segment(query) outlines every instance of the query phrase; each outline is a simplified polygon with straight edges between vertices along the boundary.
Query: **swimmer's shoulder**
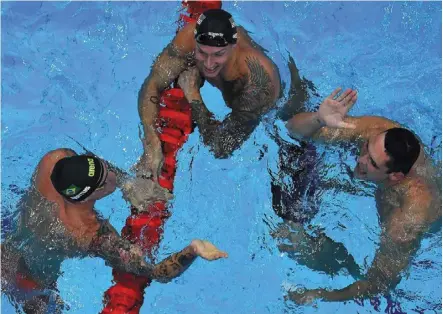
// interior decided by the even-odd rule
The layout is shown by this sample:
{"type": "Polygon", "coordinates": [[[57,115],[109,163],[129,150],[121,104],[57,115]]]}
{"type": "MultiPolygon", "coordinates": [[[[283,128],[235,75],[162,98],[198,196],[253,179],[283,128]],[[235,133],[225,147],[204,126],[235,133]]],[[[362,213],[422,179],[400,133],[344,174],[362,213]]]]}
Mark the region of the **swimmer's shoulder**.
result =
{"type": "Polygon", "coordinates": [[[50,176],[55,165],[60,159],[70,156],[73,156],[77,154],[73,150],[66,148],[59,148],[51,151],[45,154],[38,164],[35,174],[35,182],[34,180],[35,187],[40,193],[43,196],[49,200],[55,201],[60,197],[54,188],[53,188],[50,176]]]}
{"type": "Polygon", "coordinates": [[[280,78],[278,70],[274,63],[265,55],[260,51],[251,46],[242,48],[237,63],[238,67],[239,75],[243,77],[248,77],[253,80],[257,83],[266,83],[272,87],[273,95],[272,95],[274,99],[277,99],[280,93],[280,78]]]}
{"type": "Polygon", "coordinates": [[[181,29],[176,35],[172,42],[175,47],[185,54],[193,52],[195,48],[195,42],[194,33],[196,22],[190,22],[181,29]]]}
{"type": "Polygon", "coordinates": [[[429,225],[439,218],[441,218],[441,196],[438,195],[438,192],[432,184],[425,178],[417,175],[407,181],[408,188],[403,201],[406,206],[405,210],[410,212],[407,214],[415,218],[415,220],[419,225],[420,221],[423,225],[429,225]]]}

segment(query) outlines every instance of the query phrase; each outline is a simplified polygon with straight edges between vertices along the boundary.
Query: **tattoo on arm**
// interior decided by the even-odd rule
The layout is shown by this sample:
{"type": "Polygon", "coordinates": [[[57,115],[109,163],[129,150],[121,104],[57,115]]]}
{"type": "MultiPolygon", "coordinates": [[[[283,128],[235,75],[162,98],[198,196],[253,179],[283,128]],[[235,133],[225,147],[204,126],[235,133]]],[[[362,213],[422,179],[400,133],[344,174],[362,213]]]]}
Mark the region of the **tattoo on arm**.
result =
{"type": "MultiPolygon", "coordinates": [[[[184,54],[180,53],[180,49],[171,42],[167,45],[159,56],[155,59],[151,69],[151,72],[147,79],[145,80],[139,93],[139,101],[143,100],[147,89],[151,81],[154,81],[156,85],[159,93],[171,83],[171,81],[177,78],[181,71],[185,69],[191,54],[188,53],[184,54]]],[[[152,101],[152,96],[148,99],[152,101]]],[[[153,95],[156,97],[158,95],[153,95]]]]}
{"type": "Polygon", "coordinates": [[[239,148],[244,141],[248,138],[258,124],[259,123],[260,115],[254,112],[242,111],[234,111],[222,122],[216,121],[206,107],[201,101],[195,100],[191,102],[192,116],[199,128],[204,144],[209,146],[216,158],[226,158],[230,156],[232,152],[239,148]]]}
{"type": "Polygon", "coordinates": [[[98,231],[96,236],[90,246],[90,252],[94,255],[103,258],[107,264],[114,268],[138,275],[152,278],[152,271],[153,267],[145,262],[142,251],[139,247],[120,237],[114,228],[107,221],[103,223],[98,231]]]}
{"type": "Polygon", "coordinates": [[[194,261],[197,257],[192,248],[188,246],[180,252],[174,254],[170,256],[155,266],[153,272],[153,278],[161,282],[167,282],[183,273],[194,261]]]}
{"type": "Polygon", "coordinates": [[[246,111],[257,111],[262,113],[271,108],[274,104],[273,94],[275,87],[271,80],[270,76],[256,57],[247,57],[246,62],[249,69],[249,75],[243,91],[239,97],[234,100],[234,107],[240,108],[246,111]]]}

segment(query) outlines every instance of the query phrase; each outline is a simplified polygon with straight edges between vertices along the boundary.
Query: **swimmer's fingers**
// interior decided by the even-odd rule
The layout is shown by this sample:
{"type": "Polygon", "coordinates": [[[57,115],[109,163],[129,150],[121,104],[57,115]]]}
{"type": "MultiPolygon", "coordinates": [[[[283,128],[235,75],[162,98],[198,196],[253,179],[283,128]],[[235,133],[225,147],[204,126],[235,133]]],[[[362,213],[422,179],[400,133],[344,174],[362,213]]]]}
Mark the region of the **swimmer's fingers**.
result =
{"type": "Polygon", "coordinates": [[[342,101],[347,99],[348,96],[352,93],[352,89],[348,88],[342,93],[342,94],[337,97],[336,101],[338,102],[342,102],[342,101]]]}
{"type": "Polygon", "coordinates": [[[227,258],[228,256],[227,252],[222,251],[218,250],[216,251],[211,254],[211,258],[207,260],[216,260],[222,258],[227,258]]]}
{"type": "Polygon", "coordinates": [[[313,303],[316,299],[320,298],[321,296],[322,291],[319,289],[307,290],[303,288],[298,288],[297,290],[293,291],[288,291],[288,293],[286,297],[285,295],[285,300],[290,300],[297,304],[301,305],[305,305],[313,303]]]}
{"type": "Polygon", "coordinates": [[[217,260],[221,258],[227,258],[228,256],[228,254],[226,252],[216,249],[215,250],[202,252],[199,256],[209,261],[212,261],[217,260]]]}
{"type": "Polygon", "coordinates": [[[343,121],[341,121],[337,123],[337,127],[339,128],[348,129],[354,129],[357,127],[354,124],[345,122],[343,121]]]}
{"type": "Polygon", "coordinates": [[[201,240],[196,239],[191,242],[191,246],[193,247],[196,254],[201,257],[207,260],[214,260],[228,257],[228,254],[225,252],[220,250],[211,243],[209,241],[201,240]]]}
{"type": "Polygon", "coordinates": [[[356,102],[357,98],[357,91],[355,90],[350,90],[350,92],[346,95],[342,101],[342,104],[345,106],[349,107],[353,105],[356,102]]]}
{"type": "Polygon", "coordinates": [[[349,101],[347,105],[346,103],[347,110],[349,111],[356,102],[358,98],[358,95],[356,90],[355,93],[351,99],[349,101]]]}
{"type": "Polygon", "coordinates": [[[339,87],[335,89],[327,98],[329,98],[334,99],[337,95],[342,89],[343,88],[339,87]]]}

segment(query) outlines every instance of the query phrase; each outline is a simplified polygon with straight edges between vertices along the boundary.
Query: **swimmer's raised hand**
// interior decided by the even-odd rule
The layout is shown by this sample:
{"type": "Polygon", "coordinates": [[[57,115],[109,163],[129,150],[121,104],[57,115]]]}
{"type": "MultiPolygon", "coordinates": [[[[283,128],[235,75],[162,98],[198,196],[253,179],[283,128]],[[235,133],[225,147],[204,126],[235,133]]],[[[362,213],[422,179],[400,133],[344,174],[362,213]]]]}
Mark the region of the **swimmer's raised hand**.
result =
{"type": "Polygon", "coordinates": [[[349,110],[350,110],[357,100],[357,91],[348,88],[344,92],[340,94],[341,88],[337,88],[322,102],[318,111],[318,118],[323,125],[325,126],[337,128],[355,128],[355,124],[347,123],[344,120],[349,110]]]}
{"type": "Polygon", "coordinates": [[[194,250],[195,254],[207,260],[211,261],[216,260],[222,258],[227,258],[228,254],[225,252],[220,250],[211,243],[208,241],[196,239],[191,242],[191,246],[194,250]]]}

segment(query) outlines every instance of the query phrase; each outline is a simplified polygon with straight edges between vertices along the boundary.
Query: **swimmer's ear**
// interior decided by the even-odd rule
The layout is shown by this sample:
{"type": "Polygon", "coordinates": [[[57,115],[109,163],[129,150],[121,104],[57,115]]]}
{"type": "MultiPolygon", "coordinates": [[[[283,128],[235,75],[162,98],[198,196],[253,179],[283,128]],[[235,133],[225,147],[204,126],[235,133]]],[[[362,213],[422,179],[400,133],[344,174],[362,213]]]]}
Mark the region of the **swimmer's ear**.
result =
{"type": "Polygon", "coordinates": [[[391,182],[398,182],[402,180],[403,178],[404,180],[405,175],[401,172],[391,172],[393,173],[389,173],[388,177],[391,182]]]}

